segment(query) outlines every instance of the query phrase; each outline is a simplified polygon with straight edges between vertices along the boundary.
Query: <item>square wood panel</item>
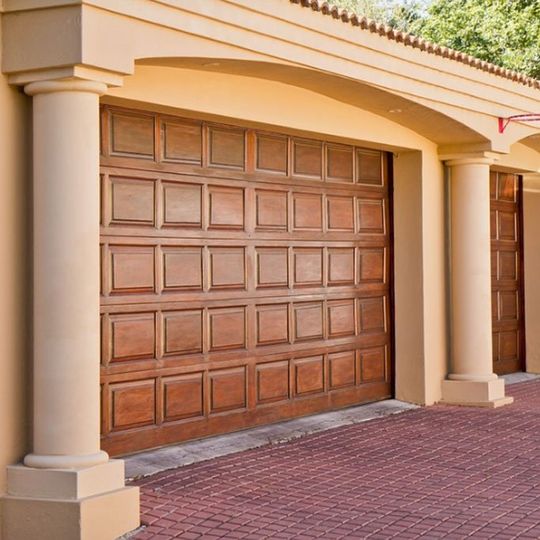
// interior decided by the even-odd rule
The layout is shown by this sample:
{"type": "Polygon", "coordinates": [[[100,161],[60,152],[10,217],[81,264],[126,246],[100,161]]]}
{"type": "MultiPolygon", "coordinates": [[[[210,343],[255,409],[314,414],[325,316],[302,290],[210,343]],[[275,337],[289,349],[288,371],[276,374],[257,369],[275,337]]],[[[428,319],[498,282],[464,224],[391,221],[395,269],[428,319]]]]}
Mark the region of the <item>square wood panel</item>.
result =
{"type": "Polygon", "coordinates": [[[256,366],[257,382],[257,403],[262,404],[286,400],[290,398],[289,369],[289,361],[278,361],[259,364],[256,366]]]}
{"type": "Polygon", "coordinates": [[[355,304],[354,299],[348,299],[344,300],[335,300],[329,301],[327,305],[328,315],[328,337],[332,338],[344,336],[351,336],[355,334],[355,304]]]}
{"type": "Polygon", "coordinates": [[[210,348],[211,351],[245,348],[245,307],[234,307],[232,308],[218,308],[209,310],[210,348]]]}
{"type": "Polygon", "coordinates": [[[328,286],[336,286],[353,285],[355,280],[355,273],[354,248],[328,248],[327,252],[328,254],[328,286]]]}
{"type": "Polygon", "coordinates": [[[362,234],[385,234],[385,213],[384,200],[372,199],[360,199],[358,202],[358,232],[362,234]]]}
{"type": "Polygon", "coordinates": [[[329,369],[329,385],[331,389],[337,389],[347,387],[354,386],[356,377],[356,356],[355,351],[347,351],[343,352],[332,353],[328,355],[329,369]]]}
{"type": "Polygon", "coordinates": [[[264,345],[286,343],[289,341],[289,313],[288,304],[274,304],[266,305],[256,306],[257,342],[258,345],[264,345]]]}
{"type": "Polygon", "coordinates": [[[244,229],[244,190],[239,188],[229,188],[214,186],[209,186],[208,190],[209,194],[210,217],[209,224],[210,228],[233,229],[244,229]]]}
{"type": "Polygon", "coordinates": [[[112,112],[110,118],[110,153],[114,155],[141,158],[154,158],[154,117],[150,115],[119,112],[112,112]]]}
{"type": "Polygon", "coordinates": [[[330,231],[354,232],[354,197],[328,196],[327,199],[328,229],[330,231]]]}
{"type": "Polygon", "coordinates": [[[117,383],[109,385],[111,409],[110,407],[111,416],[110,421],[112,430],[115,431],[155,424],[155,382],[153,378],[149,380],[117,383]]]}
{"type": "Polygon", "coordinates": [[[382,152],[361,150],[357,150],[357,183],[380,186],[383,186],[382,167],[382,152]]]}
{"type": "Polygon", "coordinates": [[[294,272],[294,287],[311,286],[322,286],[323,270],[323,248],[293,248],[294,272]]]}
{"type": "Polygon", "coordinates": [[[288,252],[287,248],[272,248],[256,247],[257,270],[257,288],[274,287],[287,287],[288,283],[288,252]]]}
{"type": "Polygon", "coordinates": [[[201,228],[202,224],[202,190],[201,186],[193,184],[184,184],[163,182],[162,186],[163,192],[163,218],[164,226],[179,227],[190,227],[201,228]]]}
{"type": "Polygon", "coordinates": [[[362,382],[366,383],[369,382],[373,382],[384,381],[386,378],[386,348],[384,347],[377,348],[360,351],[360,358],[362,378],[362,382]]]}
{"type": "Polygon", "coordinates": [[[216,413],[235,409],[246,408],[246,371],[245,367],[239,367],[219,370],[212,370],[209,372],[210,390],[210,413],[216,413]]]}
{"type": "Polygon", "coordinates": [[[327,169],[326,174],[328,180],[351,183],[353,182],[353,161],[354,159],[353,148],[349,146],[335,145],[327,145],[326,149],[327,163],[327,169]]]}
{"type": "Polygon", "coordinates": [[[368,298],[358,299],[358,306],[359,312],[358,317],[359,321],[359,333],[374,333],[378,332],[383,333],[386,331],[386,303],[384,297],[376,297],[374,298],[368,298]]]}
{"type": "Polygon", "coordinates": [[[132,314],[114,314],[109,316],[111,341],[110,361],[115,362],[144,359],[153,359],[155,356],[155,346],[156,342],[155,333],[155,317],[154,313],[136,313],[132,314]]]}
{"type": "Polygon", "coordinates": [[[385,253],[385,248],[375,248],[371,249],[361,248],[358,253],[359,258],[359,262],[358,266],[359,270],[359,283],[385,283],[386,266],[385,253]]]}
{"type": "Polygon", "coordinates": [[[293,170],[295,175],[308,176],[315,178],[320,179],[322,175],[322,143],[318,141],[307,141],[295,140],[293,143],[293,160],[294,168],[293,170]]]}
{"type": "Polygon", "coordinates": [[[209,165],[213,166],[240,169],[244,169],[245,157],[245,130],[227,129],[209,127],[209,165]]]}
{"type": "Polygon", "coordinates": [[[288,197],[287,192],[282,191],[256,190],[256,225],[257,229],[266,230],[287,230],[288,212],[288,197]]]}
{"type": "Polygon", "coordinates": [[[203,350],[203,315],[202,310],[193,310],[166,312],[163,313],[163,328],[164,332],[163,343],[163,355],[179,355],[193,353],[201,353],[203,350]]]}
{"type": "Polygon", "coordinates": [[[202,247],[163,247],[163,282],[164,290],[170,291],[177,290],[201,290],[203,282],[202,257],[202,247]]]}
{"type": "Polygon", "coordinates": [[[256,166],[258,170],[275,173],[287,174],[288,168],[288,138],[261,134],[257,134],[256,143],[257,147],[256,156],[256,166]]]}
{"type": "Polygon", "coordinates": [[[322,230],[322,197],[316,194],[300,193],[293,193],[293,210],[294,214],[293,218],[294,228],[297,230],[311,230],[318,231],[322,230]]]}
{"type": "Polygon", "coordinates": [[[201,417],[204,411],[203,400],[204,396],[203,391],[203,373],[199,372],[162,378],[163,414],[165,422],[180,420],[188,418],[201,417]]]}
{"type": "Polygon", "coordinates": [[[300,396],[310,394],[324,392],[324,356],[319,355],[317,356],[309,357],[295,360],[294,364],[295,384],[295,395],[300,396]]]}
{"type": "Polygon", "coordinates": [[[314,339],[323,339],[323,306],[322,302],[308,302],[306,303],[299,303],[294,305],[295,341],[309,340],[314,339]]]}
{"type": "Polygon", "coordinates": [[[114,224],[145,225],[154,225],[155,221],[155,184],[153,180],[144,180],[111,176],[110,178],[112,215],[110,220],[114,224]]]}
{"type": "Polygon", "coordinates": [[[125,246],[114,245],[109,247],[111,272],[111,293],[136,293],[155,292],[154,249],[152,246],[125,246]]]}
{"type": "Polygon", "coordinates": [[[201,164],[202,158],[202,127],[201,123],[180,122],[167,119],[162,122],[162,141],[163,160],[184,163],[201,164]]]}
{"type": "Polygon", "coordinates": [[[245,288],[246,271],[245,266],[245,252],[243,247],[213,247],[209,248],[210,264],[210,288],[214,290],[218,289],[245,288]]]}

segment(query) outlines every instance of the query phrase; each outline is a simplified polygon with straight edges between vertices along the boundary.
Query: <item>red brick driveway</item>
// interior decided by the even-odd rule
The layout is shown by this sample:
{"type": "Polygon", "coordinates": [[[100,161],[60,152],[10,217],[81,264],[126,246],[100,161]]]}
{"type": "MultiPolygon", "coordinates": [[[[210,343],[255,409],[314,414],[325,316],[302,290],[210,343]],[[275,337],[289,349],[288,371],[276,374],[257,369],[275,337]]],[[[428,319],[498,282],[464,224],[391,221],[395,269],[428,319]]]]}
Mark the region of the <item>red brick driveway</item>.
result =
{"type": "Polygon", "coordinates": [[[507,392],[516,398],[513,405],[494,410],[435,406],[415,410],[369,422],[337,428],[284,444],[263,447],[165,472],[136,482],[142,488],[142,521],[148,526],[133,538],[158,540],[209,538],[283,539],[336,538],[403,539],[465,539],[540,539],[540,380],[510,385],[507,392]]]}

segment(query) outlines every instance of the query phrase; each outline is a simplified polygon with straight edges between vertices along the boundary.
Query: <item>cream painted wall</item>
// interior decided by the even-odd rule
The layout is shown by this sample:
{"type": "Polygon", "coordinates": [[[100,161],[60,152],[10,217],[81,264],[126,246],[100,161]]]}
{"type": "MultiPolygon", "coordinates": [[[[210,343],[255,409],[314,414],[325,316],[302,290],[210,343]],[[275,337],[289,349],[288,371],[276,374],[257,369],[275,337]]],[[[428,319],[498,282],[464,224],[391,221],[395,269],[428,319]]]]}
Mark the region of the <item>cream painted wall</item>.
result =
{"type": "Polygon", "coordinates": [[[524,248],[525,313],[526,355],[526,368],[529,373],[540,373],[540,286],[539,282],[540,272],[540,175],[524,175],[523,209],[524,248]]]}
{"type": "Polygon", "coordinates": [[[192,116],[201,116],[224,121],[232,119],[257,126],[275,126],[278,130],[310,135],[314,134],[381,148],[396,152],[395,165],[395,199],[396,351],[396,394],[401,399],[422,404],[432,404],[440,399],[441,384],[447,370],[444,228],[444,185],[443,166],[438,158],[436,145],[413,131],[374,114],[308,90],[282,83],[237,75],[157,66],[138,66],[134,76],[126,78],[123,87],[110,90],[104,101],[192,116]]]}
{"type": "MultiPolygon", "coordinates": [[[[8,86],[6,76],[0,75],[0,178],[0,244],[1,248],[0,281],[0,326],[2,333],[0,346],[0,495],[5,489],[5,465],[19,462],[28,448],[28,426],[27,415],[29,408],[28,371],[31,334],[29,326],[29,252],[28,232],[30,209],[29,205],[30,145],[30,100],[18,89],[8,86]]],[[[0,538],[2,528],[0,510],[0,538]]]]}

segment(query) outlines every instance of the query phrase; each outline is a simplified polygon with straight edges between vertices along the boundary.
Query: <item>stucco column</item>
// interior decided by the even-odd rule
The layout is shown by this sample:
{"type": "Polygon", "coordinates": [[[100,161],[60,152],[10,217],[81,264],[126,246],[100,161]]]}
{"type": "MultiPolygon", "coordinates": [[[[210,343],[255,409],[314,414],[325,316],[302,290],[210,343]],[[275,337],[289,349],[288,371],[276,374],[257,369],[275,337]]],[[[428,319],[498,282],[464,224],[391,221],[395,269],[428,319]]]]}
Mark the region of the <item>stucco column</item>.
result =
{"type": "Polygon", "coordinates": [[[4,534],[11,540],[27,540],[31,538],[76,540],[80,539],[111,540],[136,527],[139,522],[138,488],[125,488],[123,461],[109,459],[108,454],[100,450],[100,320],[99,307],[100,285],[99,234],[100,199],[99,184],[99,96],[107,90],[105,83],[89,80],[66,79],[34,82],[25,86],[25,92],[33,97],[33,312],[34,330],[33,353],[33,451],[24,458],[24,465],[8,467],[8,494],[4,499],[4,534]]]}
{"type": "Polygon", "coordinates": [[[450,243],[451,353],[451,370],[443,386],[443,402],[494,407],[512,402],[512,398],[504,398],[504,380],[500,379],[493,372],[492,345],[490,206],[490,166],[494,160],[483,156],[471,156],[447,161],[450,179],[450,243]]]}
{"type": "Polygon", "coordinates": [[[99,293],[99,130],[99,96],[106,91],[106,85],[98,82],[77,80],[36,82],[25,86],[26,93],[33,96],[34,214],[34,302],[33,306],[34,328],[34,390],[33,453],[25,457],[26,466],[42,468],[67,468],[107,462],[109,456],[100,450],[99,431],[99,293]]]}

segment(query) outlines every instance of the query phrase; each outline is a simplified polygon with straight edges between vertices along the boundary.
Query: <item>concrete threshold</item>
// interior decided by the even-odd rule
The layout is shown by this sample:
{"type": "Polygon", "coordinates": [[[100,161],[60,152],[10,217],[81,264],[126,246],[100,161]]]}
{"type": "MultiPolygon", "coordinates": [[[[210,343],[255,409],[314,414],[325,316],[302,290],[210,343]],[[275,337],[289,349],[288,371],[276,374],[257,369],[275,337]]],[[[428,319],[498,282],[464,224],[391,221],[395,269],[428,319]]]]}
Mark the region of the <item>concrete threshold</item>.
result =
{"type": "Polygon", "coordinates": [[[139,453],[125,457],[126,474],[127,480],[132,480],[203,461],[271,444],[280,444],[312,434],[343,426],[367,421],[418,408],[416,405],[392,399],[295,419],[201,440],[193,441],[139,453]]]}
{"type": "Polygon", "coordinates": [[[536,374],[521,372],[518,372],[502,376],[506,383],[506,385],[509,385],[534,380],[540,378],[540,374],[536,374]]]}

